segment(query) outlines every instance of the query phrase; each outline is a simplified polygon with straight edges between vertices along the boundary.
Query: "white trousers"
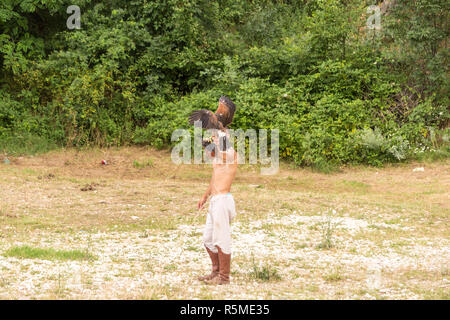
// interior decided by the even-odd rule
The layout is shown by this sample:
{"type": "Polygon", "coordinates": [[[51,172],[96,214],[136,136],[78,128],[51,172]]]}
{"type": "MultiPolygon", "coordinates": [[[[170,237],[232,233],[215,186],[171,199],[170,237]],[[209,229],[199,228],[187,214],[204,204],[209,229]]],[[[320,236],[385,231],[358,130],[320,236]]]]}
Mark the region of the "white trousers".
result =
{"type": "Polygon", "coordinates": [[[204,245],[214,253],[218,252],[216,246],[220,247],[223,253],[227,254],[231,254],[231,221],[236,216],[235,203],[233,197],[230,193],[222,194],[216,195],[211,198],[207,216],[206,224],[203,235],[204,245]]]}

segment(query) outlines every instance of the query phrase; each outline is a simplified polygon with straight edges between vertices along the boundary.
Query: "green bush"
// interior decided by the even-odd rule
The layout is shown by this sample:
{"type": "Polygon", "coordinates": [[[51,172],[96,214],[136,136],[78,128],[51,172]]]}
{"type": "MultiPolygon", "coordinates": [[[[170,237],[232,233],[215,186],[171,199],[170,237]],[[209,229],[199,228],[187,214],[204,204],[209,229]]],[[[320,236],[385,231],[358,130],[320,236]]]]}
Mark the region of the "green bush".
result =
{"type": "Polygon", "coordinates": [[[187,0],[139,1],[114,0],[106,2],[78,1],[82,14],[82,30],[66,30],[68,1],[25,1],[5,0],[0,5],[0,151],[19,153],[40,152],[59,146],[144,144],[160,148],[170,147],[173,129],[188,128],[187,117],[192,110],[204,108],[215,111],[219,96],[225,94],[231,97],[238,107],[232,127],[244,129],[276,128],[280,130],[280,157],[299,165],[326,170],[344,163],[362,163],[377,165],[420,157],[417,150],[436,150],[434,157],[445,157],[448,144],[443,138],[438,141],[435,134],[448,127],[448,49],[444,43],[448,36],[448,3],[442,0],[424,1],[398,1],[383,18],[383,29],[377,34],[368,32],[365,26],[369,1],[314,0],[310,1],[187,0]]]}

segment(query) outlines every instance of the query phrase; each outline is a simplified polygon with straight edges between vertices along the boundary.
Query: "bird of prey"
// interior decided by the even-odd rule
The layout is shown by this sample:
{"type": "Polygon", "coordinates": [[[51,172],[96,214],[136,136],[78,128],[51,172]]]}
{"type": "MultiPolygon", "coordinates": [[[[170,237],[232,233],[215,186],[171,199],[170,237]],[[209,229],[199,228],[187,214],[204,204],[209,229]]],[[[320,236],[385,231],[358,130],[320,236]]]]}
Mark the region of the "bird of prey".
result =
{"type": "Polygon", "coordinates": [[[235,104],[226,96],[221,96],[219,100],[219,105],[217,110],[214,114],[212,111],[204,109],[198,110],[193,111],[189,117],[189,122],[192,126],[195,122],[200,120],[202,124],[202,128],[207,129],[217,129],[223,131],[231,124],[236,108],[235,104]]]}

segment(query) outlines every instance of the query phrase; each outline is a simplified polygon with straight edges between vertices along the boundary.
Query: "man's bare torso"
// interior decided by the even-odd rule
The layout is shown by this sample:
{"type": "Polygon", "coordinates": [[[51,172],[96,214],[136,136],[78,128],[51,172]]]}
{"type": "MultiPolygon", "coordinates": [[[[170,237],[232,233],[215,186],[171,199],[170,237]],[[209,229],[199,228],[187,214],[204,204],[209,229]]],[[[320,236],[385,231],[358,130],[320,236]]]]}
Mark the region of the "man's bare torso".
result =
{"type": "Polygon", "coordinates": [[[223,158],[222,164],[219,159],[214,159],[213,164],[213,171],[211,185],[211,194],[213,195],[226,193],[230,193],[232,183],[235,177],[237,169],[237,154],[232,148],[226,153],[221,153],[223,158]]]}

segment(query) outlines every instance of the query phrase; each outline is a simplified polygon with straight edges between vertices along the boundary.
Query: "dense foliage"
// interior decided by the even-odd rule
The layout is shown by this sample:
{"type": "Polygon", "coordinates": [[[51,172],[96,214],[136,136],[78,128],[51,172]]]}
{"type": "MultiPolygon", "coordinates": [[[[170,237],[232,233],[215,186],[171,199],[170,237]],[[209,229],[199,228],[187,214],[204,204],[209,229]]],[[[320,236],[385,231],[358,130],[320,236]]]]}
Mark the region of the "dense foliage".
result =
{"type": "Polygon", "coordinates": [[[146,144],[158,147],[168,147],[173,129],[187,127],[187,115],[196,108],[215,109],[218,99],[223,93],[231,97],[238,107],[233,128],[280,128],[280,156],[301,165],[320,165],[324,163],[359,163],[380,164],[387,161],[401,161],[427,149],[448,148],[449,101],[448,62],[449,2],[445,0],[393,0],[382,4],[381,31],[368,28],[366,23],[371,13],[366,9],[376,1],[332,0],[162,0],[158,1],[142,0],[1,0],[0,8],[0,150],[19,153],[40,151],[59,146],[146,144]],[[66,25],[68,6],[74,4],[81,8],[81,29],[69,30],[66,25]]]}

